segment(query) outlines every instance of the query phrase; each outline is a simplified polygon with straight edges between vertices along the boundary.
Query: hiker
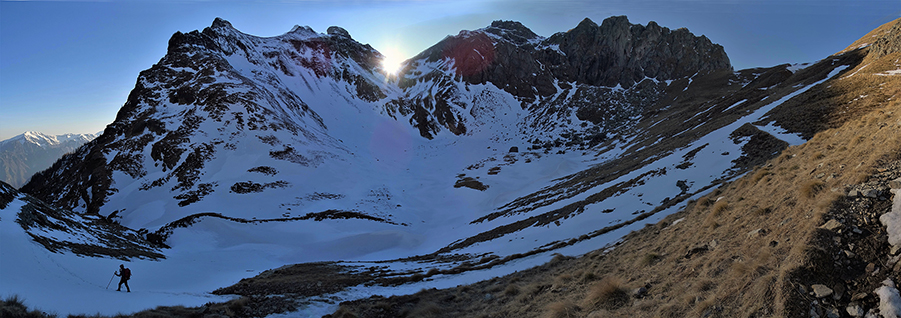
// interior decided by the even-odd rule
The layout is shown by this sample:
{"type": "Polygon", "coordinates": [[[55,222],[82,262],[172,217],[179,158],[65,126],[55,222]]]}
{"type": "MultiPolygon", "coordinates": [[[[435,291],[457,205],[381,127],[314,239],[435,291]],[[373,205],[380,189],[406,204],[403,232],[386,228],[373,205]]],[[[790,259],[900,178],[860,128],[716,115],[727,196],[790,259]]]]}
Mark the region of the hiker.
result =
{"type": "Polygon", "coordinates": [[[113,274],[116,276],[121,276],[120,281],[118,285],[117,291],[121,291],[121,287],[124,283],[126,287],[127,288],[127,292],[130,292],[130,288],[127,282],[130,278],[131,274],[130,269],[126,268],[125,268],[123,264],[120,264],[119,270],[113,274]]]}

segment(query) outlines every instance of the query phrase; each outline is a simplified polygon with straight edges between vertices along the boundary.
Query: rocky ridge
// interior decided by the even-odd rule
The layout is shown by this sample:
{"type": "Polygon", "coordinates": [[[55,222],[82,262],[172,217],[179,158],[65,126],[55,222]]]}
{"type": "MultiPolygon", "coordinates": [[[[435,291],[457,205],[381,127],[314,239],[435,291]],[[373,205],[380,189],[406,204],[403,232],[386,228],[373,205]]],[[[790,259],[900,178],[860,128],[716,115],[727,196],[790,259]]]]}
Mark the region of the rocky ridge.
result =
{"type": "MultiPolygon", "coordinates": [[[[448,37],[409,60],[398,76],[398,85],[408,91],[424,91],[415,87],[424,80],[435,85],[427,95],[408,95],[402,100],[395,102],[400,109],[421,114],[432,112],[435,116],[421,115],[416,119],[422,135],[429,138],[443,127],[456,134],[466,133],[465,117],[453,105],[462,105],[458,98],[456,80],[472,85],[490,83],[513,95],[534,113],[551,108],[561,109],[555,115],[561,118],[569,117],[571,112],[592,123],[592,127],[566,127],[575,130],[590,130],[594,133],[616,131],[629,123],[625,118],[609,119],[603,124],[600,119],[626,113],[623,117],[654,104],[656,100],[648,97],[658,96],[665,86],[662,82],[722,70],[731,70],[731,65],[722,47],[703,36],[695,36],[686,29],[671,30],[651,22],[646,26],[630,23],[625,16],[606,18],[600,26],[587,18],[574,28],[547,38],[539,36],[520,23],[513,21],[495,21],[489,27],[472,31],[462,31],[457,35],[448,37]],[[586,104],[554,105],[556,95],[571,88],[579,92],[576,98],[586,104]],[[628,89],[621,94],[618,88],[628,89]]],[[[535,119],[529,129],[541,128],[541,119],[535,119]]],[[[544,123],[556,120],[544,115],[544,123]]]]}

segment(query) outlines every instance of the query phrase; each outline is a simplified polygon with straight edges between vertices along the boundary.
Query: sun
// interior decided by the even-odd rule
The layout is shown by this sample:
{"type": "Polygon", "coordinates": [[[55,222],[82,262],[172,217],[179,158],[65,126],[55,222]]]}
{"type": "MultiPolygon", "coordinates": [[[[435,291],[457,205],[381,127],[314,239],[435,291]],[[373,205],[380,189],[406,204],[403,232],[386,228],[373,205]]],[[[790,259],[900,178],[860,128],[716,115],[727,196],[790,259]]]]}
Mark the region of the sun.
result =
{"type": "Polygon", "coordinates": [[[397,75],[398,70],[399,71],[404,60],[402,57],[402,53],[396,48],[390,48],[382,52],[383,58],[381,62],[382,69],[389,75],[397,75]]]}

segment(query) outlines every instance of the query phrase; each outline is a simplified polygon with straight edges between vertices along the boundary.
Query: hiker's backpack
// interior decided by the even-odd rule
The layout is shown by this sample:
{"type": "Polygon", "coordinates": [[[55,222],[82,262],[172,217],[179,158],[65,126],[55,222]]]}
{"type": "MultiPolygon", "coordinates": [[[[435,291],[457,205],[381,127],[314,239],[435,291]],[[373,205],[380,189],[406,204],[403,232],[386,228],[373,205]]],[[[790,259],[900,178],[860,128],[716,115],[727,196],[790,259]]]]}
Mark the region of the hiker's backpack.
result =
{"type": "Polygon", "coordinates": [[[127,280],[130,279],[131,275],[131,273],[130,269],[126,268],[124,268],[121,273],[123,278],[127,280]]]}

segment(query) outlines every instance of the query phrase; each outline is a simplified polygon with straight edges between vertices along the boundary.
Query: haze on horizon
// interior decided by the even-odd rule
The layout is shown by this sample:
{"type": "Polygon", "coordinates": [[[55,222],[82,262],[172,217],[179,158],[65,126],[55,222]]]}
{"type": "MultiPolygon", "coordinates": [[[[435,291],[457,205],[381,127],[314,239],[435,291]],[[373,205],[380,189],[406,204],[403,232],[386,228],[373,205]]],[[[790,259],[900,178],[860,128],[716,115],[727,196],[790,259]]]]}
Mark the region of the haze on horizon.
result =
{"type": "Polygon", "coordinates": [[[176,31],[187,32],[208,27],[217,16],[226,19],[242,32],[260,36],[273,36],[285,33],[295,25],[308,25],[321,34],[331,25],[342,26],[359,42],[368,43],[381,52],[401,60],[411,57],[450,34],[486,27],[494,20],[513,20],[521,22],[539,35],[547,36],[573,28],[586,17],[598,23],[609,16],[627,15],[631,23],[647,24],[650,20],[670,29],[685,27],[697,35],[704,35],[724,47],[736,70],[790,63],[814,62],[838,51],[876,27],[901,15],[901,6],[897,0],[840,1],[772,0],[743,1],[687,0],[590,1],[586,0],[554,1],[543,0],[383,1],[284,1],[274,3],[236,0],[228,1],[161,1],[140,0],[123,2],[27,1],[0,1],[0,141],[29,130],[53,135],[67,133],[97,133],[112,121],[134,85],[139,72],[150,67],[165,55],[168,39],[176,31]]]}

